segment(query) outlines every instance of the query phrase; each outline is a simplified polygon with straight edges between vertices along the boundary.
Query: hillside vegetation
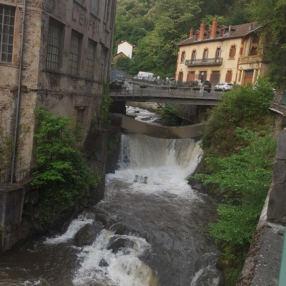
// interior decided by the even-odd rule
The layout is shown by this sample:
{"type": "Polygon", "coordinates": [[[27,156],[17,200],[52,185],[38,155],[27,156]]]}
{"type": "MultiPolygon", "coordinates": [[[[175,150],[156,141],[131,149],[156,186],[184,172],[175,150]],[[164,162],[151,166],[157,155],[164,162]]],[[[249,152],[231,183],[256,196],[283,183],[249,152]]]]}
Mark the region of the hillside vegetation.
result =
{"type": "Polygon", "coordinates": [[[271,79],[277,86],[282,85],[286,70],[281,63],[283,57],[286,64],[286,19],[285,14],[286,0],[213,0],[117,0],[116,25],[114,43],[114,54],[116,54],[116,44],[121,41],[126,40],[137,46],[133,60],[122,58],[118,60],[117,66],[125,66],[130,74],[137,74],[139,70],[144,71],[152,72],[163,77],[174,77],[176,68],[177,53],[178,51],[176,44],[189,37],[190,28],[199,29],[201,21],[205,21],[206,27],[210,26],[214,17],[218,18],[218,26],[223,25],[235,25],[255,21],[265,27],[261,31],[261,40],[266,43],[265,52],[268,58],[271,59],[270,74],[271,79]]]}

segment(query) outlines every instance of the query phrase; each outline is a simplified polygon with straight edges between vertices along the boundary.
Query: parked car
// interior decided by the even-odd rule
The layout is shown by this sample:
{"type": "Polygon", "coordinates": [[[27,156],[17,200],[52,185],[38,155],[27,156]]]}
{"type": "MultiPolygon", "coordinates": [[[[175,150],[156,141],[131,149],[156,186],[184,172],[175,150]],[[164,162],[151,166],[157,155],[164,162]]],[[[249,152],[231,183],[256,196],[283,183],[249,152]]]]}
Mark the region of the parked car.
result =
{"type": "Polygon", "coordinates": [[[205,88],[203,89],[209,92],[211,91],[211,82],[209,81],[205,81],[197,80],[193,82],[193,84],[192,82],[190,86],[194,88],[194,89],[198,89],[202,86],[205,88]]]}
{"type": "Polygon", "coordinates": [[[222,91],[220,90],[224,91],[228,91],[233,89],[233,84],[227,83],[219,83],[219,84],[215,86],[215,90],[218,91],[222,91]]]}

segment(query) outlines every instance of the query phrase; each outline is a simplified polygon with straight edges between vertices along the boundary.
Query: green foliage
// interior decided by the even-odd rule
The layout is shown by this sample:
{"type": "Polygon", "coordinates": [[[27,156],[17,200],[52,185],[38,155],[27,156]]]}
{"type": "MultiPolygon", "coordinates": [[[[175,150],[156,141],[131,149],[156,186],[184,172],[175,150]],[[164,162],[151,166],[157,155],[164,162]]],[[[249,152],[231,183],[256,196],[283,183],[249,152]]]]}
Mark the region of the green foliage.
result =
{"type": "Polygon", "coordinates": [[[41,221],[52,222],[59,215],[63,212],[71,209],[80,198],[87,192],[90,185],[95,187],[99,181],[99,176],[92,173],[85,161],[83,156],[76,143],[82,139],[82,130],[81,126],[72,127],[72,118],[67,118],[60,116],[56,116],[51,112],[42,109],[35,111],[38,122],[38,127],[35,133],[36,143],[36,153],[38,168],[33,174],[36,177],[32,183],[33,188],[41,190],[41,221]]]}
{"type": "Polygon", "coordinates": [[[180,121],[176,114],[176,110],[172,105],[168,104],[167,103],[163,109],[163,111],[162,116],[164,125],[169,126],[176,126],[180,125],[180,121]]]}
{"type": "Polygon", "coordinates": [[[261,137],[259,133],[245,130],[237,128],[237,137],[242,139],[249,144],[246,148],[240,150],[240,152],[227,158],[207,158],[207,163],[214,167],[214,173],[207,175],[203,174],[197,175],[194,177],[202,179],[204,184],[213,183],[222,190],[231,191],[235,197],[226,197],[226,203],[219,205],[218,209],[219,221],[215,224],[210,224],[210,234],[218,242],[223,241],[235,246],[240,245],[242,246],[250,242],[263,206],[271,181],[274,158],[276,147],[276,141],[269,135],[261,137]]]}
{"type": "Polygon", "coordinates": [[[11,162],[13,154],[14,144],[14,143],[4,131],[2,127],[0,127],[0,182],[3,182],[8,179],[7,178],[5,175],[10,167],[11,167],[11,162]]]}
{"type": "Polygon", "coordinates": [[[117,59],[116,58],[115,65],[117,67],[121,67],[126,69],[128,74],[130,74],[130,71],[131,59],[127,57],[126,58],[122,56],[120,57],[117,59]]]}
{"type": "MultiPolygon", "coordinates": [[[[102,98],[101,102],[100,111],[100,127],[105,129],[109,127],[110,122],[109,113],[109,107],[112,101],[112,100],[109,95],[109,85],[106,83],[104,83],[102,98]]],[[[109,80],[108,81],[109,83],[109,80]]]]}
{"type": "Polygon", "coordinates": [[[114,54],[116,54],[116,44],[123,40],[127,40],[131,43],[136,45],[135,55],[130,61],[128,65],[128,73],[133,74],[138,74],[139,70],[151,72],[162,77],[174,77],[176,67],[177,55],[178,50],[176,45],[189,37],[190,28],[199,29],[201,21],[205,21],[207,26],[210,26],[214,17],[218,18],[218,25],[235,25],[250,22],[248,15],[247,5],[250,0],[155,0],[117,0],[117,9],[114,42],[114,54]]]}
{"type": "MultiPolygon", "coordinates": [[[[268,105],[273,100],[274,94],[273,90],[268,78],[259,78],[256,87],[249,84],[245,87],[241,86],[233,90],[226,93],[222,96],[222,101],[220,105],[212,109],[206,125],[203,140],[203,147],[206,148],[216,145],[217,149],[227,153],[232,151],[239,146],[241,140],[237,140],[234,135],[236,126],[241,127],[254,125],[250,128],[253,130],[258,130],[260,121],[266,120],[269,113],[268,105]],[[226,146],[227,143],[230,146],[226,146]]],[[[266,122],[262,122],[263,127],[266,122]]]]}
{"type": "Polygon", "coordinates": [[[118,132],[114,134],[111,134],[108,139],[107,153],[110,155],[114,149],[116,145],[119,141],[121,136],[121,134],[122,133],[118,132]]]}

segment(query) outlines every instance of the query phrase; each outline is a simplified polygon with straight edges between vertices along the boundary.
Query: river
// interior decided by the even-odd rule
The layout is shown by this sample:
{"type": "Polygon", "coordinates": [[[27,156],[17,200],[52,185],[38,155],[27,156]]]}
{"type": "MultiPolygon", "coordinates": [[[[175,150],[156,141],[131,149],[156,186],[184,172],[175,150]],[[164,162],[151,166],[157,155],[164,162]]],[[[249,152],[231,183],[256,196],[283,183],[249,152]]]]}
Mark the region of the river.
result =
{"type": "Polygon", "coordinates": [[[107,229],[102,230],[90,246],[76,247],[74,243],[74,237],[78,230],[88,223],[93,224],[93,218],[85,212],[72,222],[65,233],[30,241],[25,245],[4,254],[0,259],[0,285],[7,286],[21,285],[28,286],[40,285],[63,286],[112,286],[217,286],[222,285],[220,272],[214,267],[219,254],[217,246],[198,228],[205,228],[208,223],[215,221],[217,202],[206,195],[193,190],[185,179],[190,174],[194,171],[202,155],[199,143],[191,139],[177,140],[170,140],[158,139],[134,134],[122,135],[119,168],[114,174],[108,174],[106,180],[106,192],[104,200],[99,203],[97,207],[105,211],[114,222],[123,225],[128,231],[123,235],[115,235],[113,229],[114,225],[107,229]],[[120,238],[130,242],[115,252],[108,248],[111,240],[116,240],[120,238]]]}

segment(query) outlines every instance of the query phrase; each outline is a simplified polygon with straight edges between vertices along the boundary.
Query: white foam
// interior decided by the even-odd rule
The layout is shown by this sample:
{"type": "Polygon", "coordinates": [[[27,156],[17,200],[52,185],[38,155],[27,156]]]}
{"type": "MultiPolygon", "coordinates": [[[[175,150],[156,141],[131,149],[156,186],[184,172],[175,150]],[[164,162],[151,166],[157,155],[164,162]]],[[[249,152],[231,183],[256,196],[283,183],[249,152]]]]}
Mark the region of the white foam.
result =
{"type": "Polygon", "coordinates": [[[161,119],[161,115],[157,114],[158,113],[151,112],[145,109],[142,109],[138,107],[126,106],[126,114],[128,115],[135,116],[135,120],[143,122],[150,124],[152,124],[159,119],[161,119]]]}
{"type": "Polygon", "coordinates": [[[80,268],[77,271],[74,279],[73,284],[77,286],[84,286],[92,281],[109,285],[128,286],[150,286],[150,280],[154,279],[152,270],[149,267],[139,260],[138,256],[142,255],[145,251],[150,251],[151,247],[146,241],[145,239],[133,236],[125,236],[127,235],[119,236],[113,235],[113,232],[103,230],[97,238],[93,245],[84,247],[81,253],[78,254],[82,260],[80,268]],[[110,237],[119,238],[127,238],[133,242],[134,246],[126,247],[114,254],[111,250],[107,250],[110,237]],[[100,264],[103,260],[108,264],[105,265],[100,264]]]}
{"type": "Polygon", "coordinates": [[[120,165],[120,169],[113,174],[108,174],[107,179],[107,191],[112,193],[113,184],[114,186],[119,180],[127,185],[120,191],[129,192],[141,192],[147,194],[161,194],[165,192],[181,196],[197,197],[197,193],[193,191],[187,181],[185,180],[187,176],[193,173],[201,158],[202,152],[199,143],[191,139],[175,140],[167,140],[152,138],[140,135],[122,135],[121,146],[120,165]]]}
{"type": "Polygon", "coordinates": [[[79,216],[79,218],[72,221],[67,230],[64,234],[56,236],[57,237],[51,238],[47,238],[44,242],[44,244],[55,244],[64,243],[73,238],[79,230],[87,224],[91,224],[95,221],[92,219],[87,219],[82,216],[79,216]]]}

